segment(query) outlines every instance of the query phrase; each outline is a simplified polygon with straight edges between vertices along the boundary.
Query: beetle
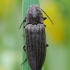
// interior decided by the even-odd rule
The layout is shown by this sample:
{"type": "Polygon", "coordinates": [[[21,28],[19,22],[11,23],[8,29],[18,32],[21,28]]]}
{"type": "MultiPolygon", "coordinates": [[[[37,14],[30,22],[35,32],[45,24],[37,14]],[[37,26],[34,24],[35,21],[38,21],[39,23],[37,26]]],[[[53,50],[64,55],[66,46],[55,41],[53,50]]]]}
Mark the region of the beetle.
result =
{"type": "MultiPolygon", "coordinates": [[[[30,66],[32,70],[41,70],[45,60],[46,54],[46,47],[47,47],[50,45],[46,44],[46,39],[45,26],[43,22],[43,20],[48,19],[45,17],[43,17],[43,15],[41,11],[42,11],[47,15],[43,10],[36,5],[31,5],[27,12],[25,19],[22,21],[27,23],[26,24],[24,27],[25,29],[25,37],[26,39],[24,47],[23,47],[26,53],[27,59],[30,66]]],[[[20,25],[20,29],[21,27],[23,23],[20,25]]],[[[51,22],[53,21],[49,18],[51,22]]],[[[23,64],[26,60],[22,63],[23,64]]]]}

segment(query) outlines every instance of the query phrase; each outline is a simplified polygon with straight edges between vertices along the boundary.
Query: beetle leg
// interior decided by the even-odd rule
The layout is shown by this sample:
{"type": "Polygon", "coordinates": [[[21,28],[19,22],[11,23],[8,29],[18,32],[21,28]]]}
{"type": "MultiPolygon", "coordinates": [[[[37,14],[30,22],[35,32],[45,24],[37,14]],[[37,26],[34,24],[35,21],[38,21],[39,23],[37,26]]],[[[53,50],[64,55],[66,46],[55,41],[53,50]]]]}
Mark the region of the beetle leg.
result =
{"type": "Polygon", "coordinates": [[[47,47],[50,45],[46,44],[46,48],[47,47]]]}
{"type": "MultiPolygon", "coordinates": [[[[26,51],[25,46],[24,44],[23,48],[26,53],[26,51]]],[[[27,57],[22,64],[21,65],[25,62],[27,61],[27,57]]]]}
{"type": "Polygon", "coordinates": [[[21,65],[25,62],[27,61],[27,57],[22,64],[21,65]]]}
{"type": "Polygon", "coordinates": [[[29,23],[24,26],[23,26],[25,29],[26,25],[31,24],[29,23]]]}
{"type": "MultiPolygon", "coordinates": [[[[43,20],[46,20],[48,18],[44,17],[43,16],[43,20]]],[[[45,25],[44,25],[45,27],[47,26],[45,25]]]]}
{"type": "Polygon", "coordinates": [[[25,26],[23,26],[25,29],[26,24],[25,26]]]}
{"type": "Polygon", "coordinates": [[[23,46],[24,51],[26,52],[25,46],[23,46]]]}
{"type": "Polygon", "coordinates": [[[43,16],[43,20],[46,20],[48,18],[44,17],[43,16]]]}
{"type": "Polygon", "coordinates": [[[26,17],[21,24],[19,28],[20,29],[24,21],[25,23],[26,21],[26,17]]]}
{"type": "Polygon", "coordinates": [[[47,26],[45,25],[44,25],[45,27],[47,26]]]}

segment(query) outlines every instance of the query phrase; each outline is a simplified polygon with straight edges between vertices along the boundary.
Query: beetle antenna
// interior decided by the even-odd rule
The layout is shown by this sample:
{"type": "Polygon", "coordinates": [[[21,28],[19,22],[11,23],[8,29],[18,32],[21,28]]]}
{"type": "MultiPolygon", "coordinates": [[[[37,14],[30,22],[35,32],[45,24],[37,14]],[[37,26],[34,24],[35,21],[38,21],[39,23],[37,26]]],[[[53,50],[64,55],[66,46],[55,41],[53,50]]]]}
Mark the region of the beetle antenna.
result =
{"type": "Polygon", "coordinates": [[[22,22],[19,28],[20,29],[23,23],[24,22],[22,22]]]}
{"type": "Polygon", "coordinates": [[[19,28],[20,29],[24,21],[25,23],[26,21],[26,16],[25,18],[21,24],[19,28]]]}
{"type": "Polygon", "coordinates": [[[52,24],[55,24],[53,22],[47,14],[41,9],[47,17],[48,17],[52,24]]]}

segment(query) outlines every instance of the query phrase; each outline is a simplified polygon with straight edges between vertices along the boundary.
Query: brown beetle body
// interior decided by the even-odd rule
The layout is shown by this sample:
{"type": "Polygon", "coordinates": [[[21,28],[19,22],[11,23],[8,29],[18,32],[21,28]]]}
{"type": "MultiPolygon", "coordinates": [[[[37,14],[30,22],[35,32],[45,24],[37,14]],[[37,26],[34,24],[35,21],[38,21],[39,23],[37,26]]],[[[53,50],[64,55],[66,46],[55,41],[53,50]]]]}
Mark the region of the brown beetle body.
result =
{"type": "Polygon", "coordinates": [[[33,24],[29,24],[27,25],[26,25],[25,29],[26,43],[25,47],[26,51],[27,59],[32,70],[41,70],[45,60],[46,52],[46,39],[45,30],[45,26],[43,24],[31,25],[33,24]]]}
{"type": "MultiPolygon", "coordinates": [[[[53,23],[51,19],[49,17],[41,8],[36,5],[31,5],[26,14],[26,16],[24,20],[22,21],[27,23],[26,24],[24,27],[25,29],[25,37],[26,39],[25,46],[23,47],[26,52],[28,62],[32,70],[41,70],[45,60],[46,54],[46,47],[49,45],[47,44],[46,43],[46,39],[45,26],[43,20],[48,19],[45,17],[43,17],[43,15],[41,11],[43,11],[50,20],[52,23],[53,23]]],[[[23,23],[20,25],[20,29],[21,27],[23,23]]],[[[22,63],[23,64],[25,61],[22,63]]]]}

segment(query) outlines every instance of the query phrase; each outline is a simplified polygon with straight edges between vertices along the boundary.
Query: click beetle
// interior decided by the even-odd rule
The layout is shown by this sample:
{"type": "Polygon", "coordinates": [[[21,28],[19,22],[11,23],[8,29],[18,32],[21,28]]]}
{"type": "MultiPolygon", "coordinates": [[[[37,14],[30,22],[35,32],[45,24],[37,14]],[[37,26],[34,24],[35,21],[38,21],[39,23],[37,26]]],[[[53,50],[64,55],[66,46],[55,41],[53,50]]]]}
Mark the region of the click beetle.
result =
{"type": "MultiPolygon", "coordinates": [[[[48,44],[46,44],[46,37],[45,26],[43,21],[48,18],[44,17],[43,18],[42,10],[50,20],[52,23],[53,23],[51,19],[49,17],[41,8],[34,4],[35,5],[31,5],[28,10],[26,14],[26,16],[24,20],[22,21],[27,23],[26,24],[24,27],[25,29],[25,38],[26,38],[24,47],[23,47],[26,53],[27,59],[30,66],[32,70],[41,70],[45,60],[46,54],[46,47],[48,47],[48,44]]],[[[23,23],[20,25],[20,29],[21,27],[23,23]]]]}

